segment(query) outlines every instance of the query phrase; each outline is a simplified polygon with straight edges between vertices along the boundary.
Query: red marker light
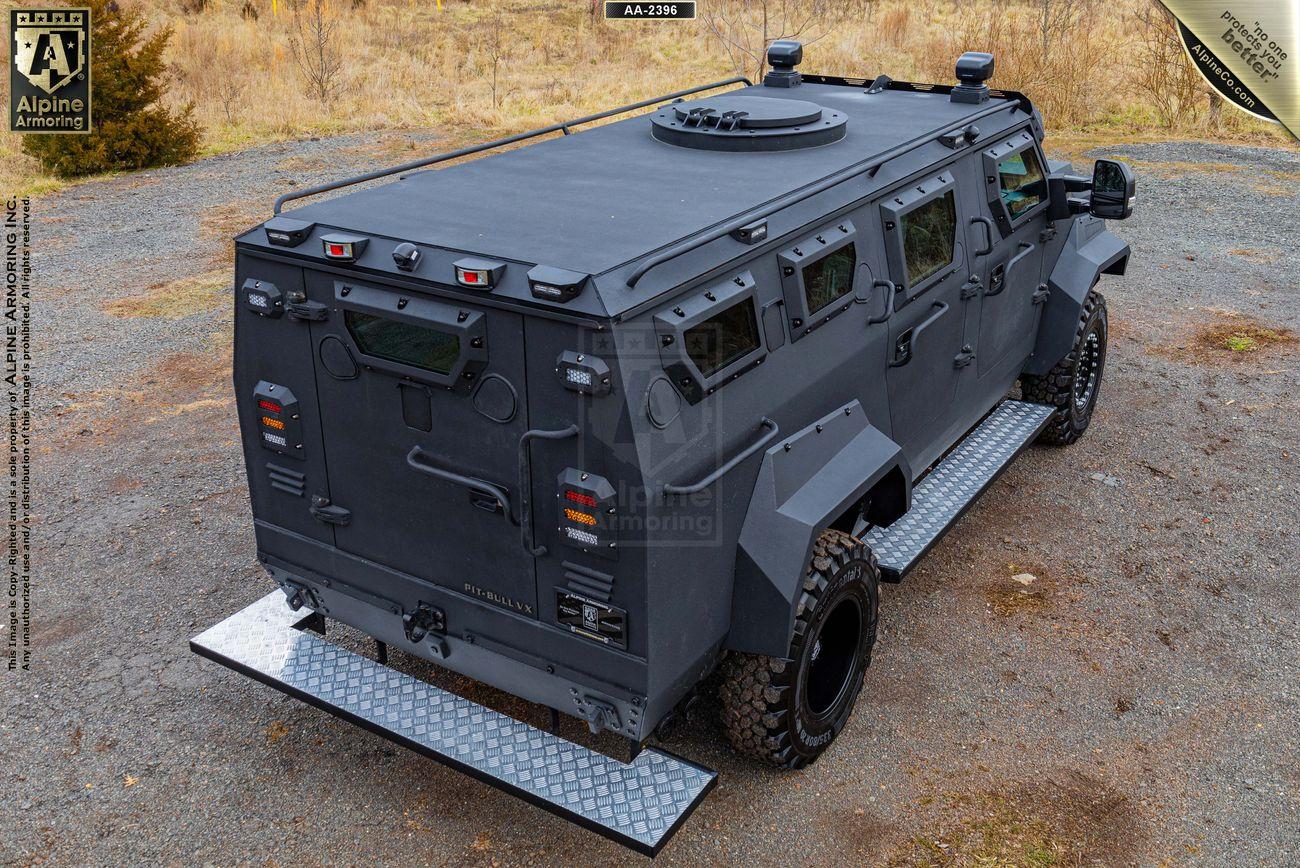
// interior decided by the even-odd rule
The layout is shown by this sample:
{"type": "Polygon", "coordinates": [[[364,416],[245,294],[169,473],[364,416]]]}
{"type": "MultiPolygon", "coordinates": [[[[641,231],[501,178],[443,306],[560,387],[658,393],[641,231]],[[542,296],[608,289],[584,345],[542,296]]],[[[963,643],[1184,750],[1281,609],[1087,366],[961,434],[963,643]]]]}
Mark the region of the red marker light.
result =
{"type": "Polygon", "coordinates": [[[462,282],[468,284],[476,284],[480,282],[480,276],[478,272],[470,271],[464,271],[462,274],[462,282]]]}
{"type": "Polygon", "coordinates": [[[346,256],[346,249],[344,245],[340,244],[328,244],[328,255],[338,257],[346,256]]]}

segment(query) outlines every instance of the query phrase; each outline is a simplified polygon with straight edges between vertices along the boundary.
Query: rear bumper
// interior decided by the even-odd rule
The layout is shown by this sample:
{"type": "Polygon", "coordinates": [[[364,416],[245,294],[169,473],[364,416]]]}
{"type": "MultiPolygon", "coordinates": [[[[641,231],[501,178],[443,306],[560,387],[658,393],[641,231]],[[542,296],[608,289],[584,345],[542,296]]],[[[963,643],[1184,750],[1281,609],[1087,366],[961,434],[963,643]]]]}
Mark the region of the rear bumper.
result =
{"type": "Polygon", "coordinates": [[[312,613],[306,608],[293,612],[278,589],[190,640],[194,652],[526,800],[649,856],[657,853],[716,782],[716,773],[654,748],[643,750],[632,763],[623,763],[489,709],[339,647],[299,628],[312,613]]]}

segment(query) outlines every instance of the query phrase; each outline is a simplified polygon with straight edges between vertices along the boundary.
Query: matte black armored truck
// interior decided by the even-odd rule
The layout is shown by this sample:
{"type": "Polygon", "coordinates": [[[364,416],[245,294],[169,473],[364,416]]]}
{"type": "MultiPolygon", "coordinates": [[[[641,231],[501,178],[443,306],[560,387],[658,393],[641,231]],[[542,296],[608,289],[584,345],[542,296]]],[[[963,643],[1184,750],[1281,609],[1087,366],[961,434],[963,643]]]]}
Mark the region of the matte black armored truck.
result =
{"type": "Polygon", "coordinates": [[[875,638],[879,581],[899,582],[1019,451],[1035,440],[1069,444],[1088,427],[1104,368],[1108,325],[1098,278],[1124,272],[1130,250],[1098,220],[1130,215],[1135,181],[1126,165],[1099,160],[1090,179],[1044,157],[1042,120],[1025,95],[988,88],[992,56],[963,54],[954,86],[800,75],[798,43],[776,42],[762,84],[733,79],[279,198],[273,218],[237,238],[234,380],[260,559],[281,589],[192,640],[202,654],[646,852],[655,853],[715,780],[714,773],[646,743],[715,672],[725,728],[739,752],[791,769],[815,760],[842,730],[858,698],[875,638]],[[550,728],[513,719],[388,667],[387,650],[399,649],[552,710],[550,728]],[[555,735],[558,712],[629,741],[627,763],[555,735]],[[324,640],[326,617],[375,639],[376,660],[324,640]],[[548,140],[434,171],[433,164],[548,134],[548,140]],[[399,180],[281,211],[284,204],[393,175],[399,180]],[[626,112],[634,116],[576,133],[573,127],[626,112]]]}

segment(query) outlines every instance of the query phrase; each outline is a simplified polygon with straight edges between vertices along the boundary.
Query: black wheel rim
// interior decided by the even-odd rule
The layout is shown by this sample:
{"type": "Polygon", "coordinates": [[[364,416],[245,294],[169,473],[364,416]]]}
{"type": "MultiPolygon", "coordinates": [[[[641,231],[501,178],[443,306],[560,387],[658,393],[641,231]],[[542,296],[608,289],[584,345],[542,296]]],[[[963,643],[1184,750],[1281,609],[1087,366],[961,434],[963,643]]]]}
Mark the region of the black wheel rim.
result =
{"type": "Polygon", "coordinates": [[[857,670],[863,627],[862,609],[857,599],[851,596],[838,602],[823,622],[815,637],[807,666],[805,700],[809,712],[814,719],[822,719],[833,715],[850,689],[853,677],[857,670]]]}
{"type": "Polygon", "coordinates": [[[1073,399],[1076,412],[1085,412],[1095,396],[1100,373],[1102,350],[1101,338],[1097,330],[1093,329],[1087,335],[1080,350],[1080,355],[1073,382],[1073,399]]]}

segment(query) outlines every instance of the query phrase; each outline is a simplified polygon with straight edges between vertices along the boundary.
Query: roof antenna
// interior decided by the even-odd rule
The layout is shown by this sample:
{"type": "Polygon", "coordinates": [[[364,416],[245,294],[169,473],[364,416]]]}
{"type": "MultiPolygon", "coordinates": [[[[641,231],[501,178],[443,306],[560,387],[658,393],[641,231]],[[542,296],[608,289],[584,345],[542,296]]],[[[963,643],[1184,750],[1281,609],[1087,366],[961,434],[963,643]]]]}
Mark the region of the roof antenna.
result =
{"type": "Polygon", "coordinates": [[[774,40],[767,50],[767,59],[772,68],[764,77],[763,85],[769,87],[791,88],[801,84],[801,76],[794,68],[803,60],[803,47],[800,42],[793,40],[774,40]]]}
{"type": "Polygon", "coordinates": [[[978,104],[989,100],[990,91],[985,83],[994,73],[995,60],[992,54],[984,52],[965,52],[959,58],[956,65],[956,76],[960,83],[951,90],[950,100],[955,103],[978,104]]]}

